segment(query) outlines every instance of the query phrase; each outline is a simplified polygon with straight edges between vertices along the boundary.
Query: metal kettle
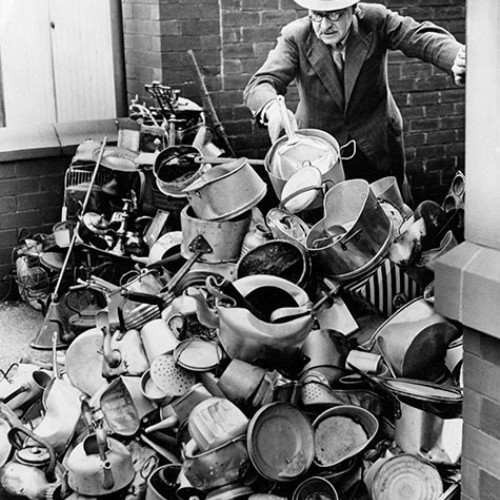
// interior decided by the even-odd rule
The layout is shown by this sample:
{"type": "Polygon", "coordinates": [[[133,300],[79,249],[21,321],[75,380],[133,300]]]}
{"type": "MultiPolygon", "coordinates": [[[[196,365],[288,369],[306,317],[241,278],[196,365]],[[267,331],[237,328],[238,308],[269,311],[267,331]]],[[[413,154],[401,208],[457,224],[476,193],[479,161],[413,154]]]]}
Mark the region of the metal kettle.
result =
{"type": "Polygon", "coordinates": [[[55,489],[61,482],[63,474],[62,466],[57,463],[55,451],[50,444],[26,428],[18,426],[11,428],[8,433],[8,438],[15,450],[13,459],[0,469],[0,499],[5,500],[45,500],[48,491],[55,489]],[[32,446],[23,447],[20,434],[24,434],[32,440],[30,441],[36,443],[32,446]]]}
{"type": "Polygon", "coordinates": [[[111,494],[121,490],[127,486],[134,480],[135,472],[131,453],[126,446],[116,439],[108,437],[103,428],[97,428],[94,433],[90,434],[72,450],[66,460],[68,486],[74,491],[85,496],[99,496],[111,494]]]}

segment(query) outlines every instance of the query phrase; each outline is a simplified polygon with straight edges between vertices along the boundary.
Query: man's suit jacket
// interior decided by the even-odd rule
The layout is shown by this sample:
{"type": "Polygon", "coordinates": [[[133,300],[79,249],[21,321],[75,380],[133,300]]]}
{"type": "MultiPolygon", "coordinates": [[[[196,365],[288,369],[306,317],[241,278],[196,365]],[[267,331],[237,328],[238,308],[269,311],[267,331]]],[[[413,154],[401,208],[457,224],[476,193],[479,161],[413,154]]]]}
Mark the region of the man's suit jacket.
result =
{"type": "Polygon", "coordinates": [[[387,50],[400,50],[409,57],[415,57],[431,63],[450,74],[454,60],[462,45],[447,31],[429,22],[419,23],[409,17],[403,17],[379,4],[366,4],[360,3],[345,47],[344,86],[344,99],[329,48],[316,36],[311,21],[307,17],[295,20],[283,28],[275,48],[270,52],[266,61],[250,80],[244,92],[245,105],[257,116],[265,104],[280,94],[284,95],[289,84],[295,79],[299,94],[299,102],[296,113],[299,128],[321,129],[333,135],[342,146],[351,137],[380,173],[380,177],[387,175],[395,175],[401,183],[404,170],[404,153],[402,137],[402,119],[389,88],[387,74],[387,50]]]}

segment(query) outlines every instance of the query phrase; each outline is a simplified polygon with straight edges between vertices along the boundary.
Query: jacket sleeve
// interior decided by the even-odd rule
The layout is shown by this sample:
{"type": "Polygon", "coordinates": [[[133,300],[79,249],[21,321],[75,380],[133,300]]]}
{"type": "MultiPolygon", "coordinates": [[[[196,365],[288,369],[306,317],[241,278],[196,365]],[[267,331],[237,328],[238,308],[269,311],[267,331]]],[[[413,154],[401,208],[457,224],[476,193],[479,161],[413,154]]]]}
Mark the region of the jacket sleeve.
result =
{"type": "Polygon", "coordinates": [[[244,91],[243,96],[245,105],[251,110],[253,116],[258,117],[259,113],[268,102],[277,97],[278,94],[282,95],[286,94],[287,87],[294,79],[298,71],[299,59],[298,49],[292,38],[287,36],[287,26],[282,31],[280,36],[274,49],[270,51],[265,62],[250,79],[244,91]]]}
{"type": "Polygon", "coordinates": [[[415,57],[432,64],[452,75],[452,67],[459,50],[464,47],[451,33],[429,21],[419,22],[410,17],[400,15],[381,6],[381,14],[383,10],[382,24],[379,28],[384,35],[386,43],[388,49],[401,50],[407,57],[415,57]]]}

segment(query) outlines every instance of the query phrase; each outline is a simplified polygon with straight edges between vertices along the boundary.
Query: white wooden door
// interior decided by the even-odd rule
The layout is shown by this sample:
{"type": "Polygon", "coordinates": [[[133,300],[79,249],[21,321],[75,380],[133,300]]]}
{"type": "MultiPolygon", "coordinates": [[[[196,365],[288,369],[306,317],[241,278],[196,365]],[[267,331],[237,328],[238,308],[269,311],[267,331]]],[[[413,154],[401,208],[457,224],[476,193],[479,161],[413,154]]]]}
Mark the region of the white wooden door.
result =
{"type": "Polygon", "coordinates": [[[29,124],[53,123],[108,118],[116,117],[116,99],[110,7],[109,0],[0,0],[0,54],[6,123],[7,127],[29,124]]]}

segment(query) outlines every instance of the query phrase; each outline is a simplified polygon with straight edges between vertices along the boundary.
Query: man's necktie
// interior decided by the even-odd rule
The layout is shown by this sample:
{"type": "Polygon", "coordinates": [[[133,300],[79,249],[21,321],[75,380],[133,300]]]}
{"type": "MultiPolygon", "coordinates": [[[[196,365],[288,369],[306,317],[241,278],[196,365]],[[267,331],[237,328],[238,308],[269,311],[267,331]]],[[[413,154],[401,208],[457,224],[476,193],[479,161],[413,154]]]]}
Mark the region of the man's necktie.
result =
{"type": "Polygon", "coordinates": [[[335,50],[335,48],[332,52],[333,59],[335,64],[338,77],[341,84],[343,90],[344,82],[344,62],[343,53],[339,50],[335,50]]]}

